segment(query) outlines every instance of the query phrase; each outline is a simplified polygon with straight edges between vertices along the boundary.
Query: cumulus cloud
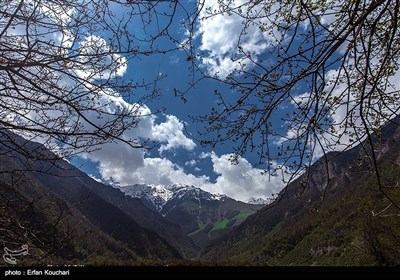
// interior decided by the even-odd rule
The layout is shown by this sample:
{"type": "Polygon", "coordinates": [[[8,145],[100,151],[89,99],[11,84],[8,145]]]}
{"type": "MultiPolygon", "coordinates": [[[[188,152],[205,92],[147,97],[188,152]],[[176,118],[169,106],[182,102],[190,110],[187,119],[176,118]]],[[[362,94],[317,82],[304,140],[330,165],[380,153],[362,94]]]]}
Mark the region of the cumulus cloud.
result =
{"type": "MultiPolygon", "coordinates": [[[[217,175],[215,182],[211,182],[210,178],[204,175],[198,176],[186,172],[183,167],[166,158],[147,158],[143,149],[133,149],[121,143],[108,143],[103,146],[101,150],[86,154],[85,158],[98,163],[98,170],[101,175],[102,180],[116,183],[122,186],[126,185],[143,184],[168,185],[177,183],[197,186],[212,193],[221,193],[238,200],[245,201],[252,197],[261,198],[268,198],[282,189],[284,185],[281,177],[276,175],[270,176],[264,173],[262,169],[254,168],[245,158],[239,158],[237,164],[233,165],[229,160],[232,154],[226,154],[219,156],[213,152],[209,153],[204,153],[200,156],[204,159],[209,158],[213,166],[213,170],[217,175]]],[[[193,166],[198,162],[195,159],[185,162],[185,166],[193,166]]]]}
{"type": "Polygon", "coordinates": [[[144,150],[128,148],[124,145],[112,144],[108,144],[103,147],[102,152],[93,152],[86,158],[99,163],[98,169],[104,181],[110,181],[122,185],[145,184],[168,185],[178,183],[190,185],[201,186],[209,181],[208,176],[195,176],[192,174],[187,174],[182,167],[165,158],[145,158],[144,150]]]}
{"type": "MultiPolygon", "coordinates": [[[[203,65],[209,73],[217,76],[223,79],[233,72],[242,69],[246,70],[254,66],[254,62],[258,62],[260,55],[266,52],[270,46],[279,44],[282,38],[288,39],[288,35],[284,35],[275,27],[277,23],[287,21],[283,16],[287,13],[294,15],[302,12],[300,5],[289,5],[285,4],[281,6],[278,0],[270,6],[264,2],[243,0],[227,1],[223,0],[221,1],[199,1],[198,5],[201,10],[199,16],[200,20],[195,37],[200,37],[200,50],[204,52],[200,58],[203,65]],[[251,56],[251,60],[246,58],[244,54],[251,56]],[[281,13],[274,13],[281,10],[281,13]]],[[[334,8],[330,8],[331,3],[324,5],[317,5],[317,10],[314,11],[315,14],[322,14],[321,23],[329,29],[333,29],[337,27],[333,24],[337,18],[335,9],[343,4],[344,0],[337,1],[327,1],[335,3],[334,8]]],[[[306,29],[309,28],[309,19],[306,15],[301,23],[302,28],[306,29]]],[[[345,48],[341,47],[340,50],[344,51],[345,48]]]]}
{"type": "Polygon", "coordinates": [[[98,170],[102,177],[102,179],[107,181],[110,180],[123,184],[130,181],[132,172],[135,172],[139,167],[144,165],[144,149],[134,149],[123,143],[111,142],[112,143],[103,144],[100,150],[95,151],[88,154],[80,155],[84,158],[94,162],[98,163],[98,170]]]}
{"type": "Polygon", "coordinates": [[[225,154],[219,157],[213,151],[210,156],[214,171],[218,176],[215,182],[211,182],[209,177],[204,175],[198,176],[185,172],[184,168],[165,158],[144,158],[144,154],[137,152],[126,150],[121,150],[113,154],[113,150],[119,146],[110,146],[107,150],[109,154],[103,153],[101,158],[97,156],[96,158],[100,163],[99,170],[102,176],[103,180],[117,182],[122,186],[126,185],[141,184],[169,185],[177,183],[196,186],[212,193],[221,193],[241,201],[247,201],[253,197],[265,199],[280,191],[284,186],[281,176],[276,175],[268,176],[262,169],[254,168],[245,158],[239,158],[238,164],[232,165],[229,160],[231,156],[230,154],[225,154]]]}
{"type": "Polygon", "coordinates": [[[193,167],[194,166],[197,164],[197,161],[193,159],[192,160],[185,162],[185,166],[189,166],[193,167]]]}
{"type": "Polygon", "coordinates": [[[210,157],[211,157],[212,153],[210,152],[206,153],[208,152],[201,152],[201,154],[199,156],[200,159],[204,159],[210,157]]]}
{"type": "Polygon", "coordinates": [[[210,156],[214,171],[218,176],[215,182],[210,182],[210,178],[206,176],[197,176],[185,173],[183,168],[167,159],[163,158],[144,158],[144,166],[138,168],[136,172],[132,175],[132,182],[152,184],[160,184],[167,185],[177,183],[190,185],[194,185],[212,193],[221,193],[241,201],[248,201],[251,197],[262,198],[269,198],[274,194],[280,191],[284,186],[281,175],[268,176],[263,170],[253,167],[245,158],[238,158],[238,164],[232,165],[230,161],[231,154],[226,154],[219,156],[212,152],[210,156]]]}
{"type": "MultiPolygon", "coordinates": [[[[160,185],[166,182],[170,182],[174,179],[186,184],[198,184],[202,179],[197,179],[190,175],[184,176],[183,169],[164,158],[145,158],[145,149],[134,149],[123,143],[115,141],[109,143],[103,144],[100,149],[87,154],[81,155],[86,159],[98,163],[98,168],[101,175],[104,180],[111,180],[119,183],[123,185],[128,184],[158,182],[160,185]]],[[[184,135],[182,123],[174,116],[168,115],[165,122],[156,125],[156,118],[151,113],[150,109],[143,104],[136,112],[136,116],[139,120],[137,126],[125,131],[122,137],[126,139],[139,139],[144,138],[156,141],[158,143],[162,143],[159,152],[177,148],[183,148],[189,150],[195,148],[195,143],[184,135]]],[[[117,105],[126,108],[135,106],[126,102],[121,97],[117,99],[117,105]]]]}
{"type": "Polygon", "coordinates": [[[79,66],[77,65],[72,66],[81,78],[86,80],[105,79],[109,79],[116,76],[121,76],[127,71],[127,63],[126,58],[118,54],[113,53],[106,41],[101,37],[93,35],[85,37],[80,43],[80,49],[81,55],[79,58],[79,66]]]}
{"type": "Polygon", "coordinates": [[[192,150],[196,145],[192,140],[185,136],[183,132],[184,126],[182,122],[175,116],[171,115],[166,115],[166,121],[156,125],[152,126],[152,138],[158,141],[162,142],[166,142],[166,144],[162,144],[159,149],[160,154],[165,151],[179,147],[186,148],[184,149],[192,150]]]}
{"type": "MultiPolygon", "coordinates": [[[[214,171],[218,176],[215,182],[211,182],[208,176],[197,176],[187,173],[184,168],[166,158],[154,157],[147,157],[144,149],[134,149],[122,143],[112,142],[102,145],[101,149],[81,156],[98,164],[98,170],[103,180],[115,182],[121,185],[144,184],[158,184],[167,185],[177,183],[197,186],[213,193],[222,193],[239,200],[246,201],[251,197],[266,198],[279,191],[283,186],[281,177],[275,176],[262,175],[263,170],[255,168],[244,158],[239,158],[237,165],[232,165],[229,160],[232,155],[226,154],[219,157],[213,152],[208,153],[202,152],[198,157],[187,161],[184,165],[193,167],[201,160],[211,159],[214,171]]],[[[144,105],[136,109],[136,115],[140,118],[137,127],[127,130],[123,136],[125,138],[148,138],[164,144],[159,148],[160,154],[164,151],[180,147],[190,151],[195,147],[195,143],[183,134],[183,125],[176,116],[168,115],[165,121],[157,124],[155,118],[148,107],[144,105]]],[[[122,98],[113,96],[113,103],[108,104],[110,111],[114,105],[124,108],[129,108],[136,105],[128,104],[122,98]]]]}
{"type": "Polygon", "coordinates": [[[168,185],[178,183],[189,185],[201,186],[209,181],[209,178],[206,176],[195,176],[192,174],[187,174],[182,167],[172,162],[168,159],[164,158],[144,158],[144,165],[138,168],[135,173],[131,175],[131,180],[130,184],[134,183],[149,184],[157,184],[168,185]]]}
{"type": "Polygon", "coordinates": [[[281,175],[268,176],[263,170],[253,167],[245,158],[238,158],[238,163],[233,165],[230,163],[231,154],[225,154],[219,157],[214,152],[210,155],[214,171],[218,176],[215,183],[209,183],[202,186],[205,190],[215,193],[222,193],[241,201],[248,201],[251,197],[262,198],[270,198],[274,194],[280,191],[284,186],[281,175]]]}
{"type": "Polygon", "coordinates": [[[253,60],[257,61],[258,56],[267,50],[267,48],[277,41],[280,35],[277,31],[272,35],[266,32],[261,31],[258,24],[270,24],[267,17],[261,19],[248,26],[243,25],[244,18],[248,8],[253,10],[251,11],[261,16],[263,13],[263,5],[253,6],[246,0],[240,0],[228,3],[217,1],[205,1],[204,6],[200,13],[201,20],[198,29],[198,33],[200,36],[200,50],[205,51],[206,55],[201,58],[202,64],[211,74],[216,75],[220,78],[225,78],[234,71],[239,69],[251,67],[252,63],[249,59],[245,58],[242,52],[250,54],[253,60]],[[235,10],[235,13],[220,13],[221,5],[229,5],[230,8],[235,10]],[[213,12],[213,16],[209,15],[213,12]],[[240,45],[241,51],[239,50],[240,45]]]}
{"type": "MultiPolygon", "coordinates": [[[[175,116],[166,114],[164,122],[159,122],[146,105],[128,103],[118,92],[106,88],[96,91],[90,83],[97,79],[108,79],[124,75],[127,70],[127,61],[122,55],[114,54],[104,38],[91,34],[77,39],[66,27],[73,10],[69,10],[60,16],[48,15],[50,20],[60,20],[62,27],[59,31],[47,34],[43,39],[51,41],[56,46],[62,46],[61,50],[68,49],[75,44],[80,55],[75,62],[71,61],[67,68],[89,83],[80,85],[79,90],[88,93],[78,104],[86,109],[81,112],[89,121],[70,115],[66,122],[53,127],[62,127],[67,131],[76,124],[82,125],[82,130],[91,132],[97,128],[89,123],[100,126],[113,121],[117,113],[123,112],[132,116],[131,120],[135,125],[125,131],[121,138],[126,139],[150,139],[160,144],[159,153],[178,148],[193,150],[197,145],[184,134],[184,124],[175,116]]],[[[156,157],[147,157],[144,149],[134,149],[116,140],[101,145],[98,150],[80,156],[96,163],[102,180],[109,180],[123,185],[140,183],[153,184],[167,184],[179,183],[198,186],[215,193],[223,193],[240,200],[246,200],[251,197],[267,197],[279,189],[278,179],[269,181],[267,176],[261,175],[262,170],[253,168],[247,160],[241,158],[236,166],[229,163],[229,155],[218,156],[214,153],[201,153],[200,159],[210,158],[215,172],[218,176],[214,183],[206,176],[196,176],[185,172],[184,168],[166,158],[156,157]]],[[[240,62],[247,63],[238,52],[237,44],[239,40],[243,51],[252,55],[254,60],[269,47],[270,41],[256,26],[248,26],[245,34],[238,38],[243,27],[241,18],[237,16],[228,17],[222,14],[210,19],[201,21],[199,32],[201,36],[201,50],[209,54],[203,58],[203,65],[208,67],[212,73],[224,77],[240,66],[240,62]]],[[[51,107],[42,109],[50,119],[58,120],[65,107],[51,107]]],[[[74,85],[74,81],[61,73],[51,77],[59,79],[62,86],[74,85]]],[[[194,167],[198,161],[194,159],[187,162],[187,166],[194,167]]],[[[24,29],[17,26],[14,35],[19,32],[24,36],[24,29]]],[[[216,1],[207,1],[207,5],[216,5],[216,1]]],[[[35,120],[38,115],[29,115],[30,120],[35,120]]],[[[235,3],[242,4],[243,0],[235,3]]],[[[68,51],[61,54],[68,55],[68,51]]]]}

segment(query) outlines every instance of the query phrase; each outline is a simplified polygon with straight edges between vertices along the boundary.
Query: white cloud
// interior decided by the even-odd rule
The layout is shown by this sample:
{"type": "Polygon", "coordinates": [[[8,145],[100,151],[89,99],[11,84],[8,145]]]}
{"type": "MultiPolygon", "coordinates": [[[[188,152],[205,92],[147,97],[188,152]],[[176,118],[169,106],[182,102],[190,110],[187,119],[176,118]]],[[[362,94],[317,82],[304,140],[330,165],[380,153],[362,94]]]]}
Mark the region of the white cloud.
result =
{"type": "Polygon", "coordinates": [[[260,169],[254,168],[245,158],[239,158],[238,164],[232,165],[229,160],[231,155],[227,154],[218,157],[215,153],[211,153],[211,159],[214,171],[218,176],[215,183],[210,182],[209,176],[196,176],[192,174],[187,174],[182,167],[165,158],[141,158],[139,152],[136,158],[130,153],[130,161],[125,161],[126,156],[122,151],[119,158],[122,161],[113,160],[111,163],[109,155],[105,156],[100,165],[100,172],[105,180],[112,180],[122,185],[145,184],[168,185],[177,183],[197,186],[212,193],[221,193],[242,201],[248,201],[251,197],[262,198],[268,198],[282,189],[284,185],[281,177],[277,175],[273,176],[269,176],[260,169]]]}
{"type": "Polygon", "coordinates": [[[171,115],[166,115],[166,121],[152,127],[152,139],[162,142],[166,142],[166,144],[162,144],[159,149],[160,154],[165,151],[180,147],[191,150],[197,145],[193,141],[185,136],[183,132],[184,126],[182,122],[175,116],[171,115]]]}
{"type": "Polygon", "coordinates": [[[284,184],[281,177],[277,175],[275,176],[270,176],[266,173],[263,174],[263,170],[255,168],[244,158],[239,158],[237,164],[233,165],[230,163],[231,154],[225,154],[219,157],[215,153],[211,153],[211,160],[213,164],[214,172],[219,176],[214,184],[206,184],[202,186],[203,189],[215,193],[222,193],[239,200],[244,201],[248,201],[251,197],[262,198],[268,198],[281,190],[284,186],[284,184]]]}
{"type": "Polygon", "coordinates": [[[79,62],[71,68],[75,70],[80,77],[86,80],[105,79],[109,79],[116,76],[121,76],[127,71],[127,63],[126,58],[118,54],[113,54],[112,51],[106,41],[102,37],[91,35],[84,38],[80,43],[80,50],[81,54],[79,58],[79,62]]]}
{"type": "MultiPolygon", "coordinates": [[[[104,144],[99,149],[88,154],[83,154],[82,157],[91,161],[99,163],[99,172],[104,180],[112,180],[122,185],[140,183],[154,183],[163,184],[166,182],[180,182],[186,184],[198,184],[204,181],[204,178],[197,178],[192,175],[188,175],[184,174],[183,169],[164,158],[145,158],[145,150],[132,148],[125,144],[117,141],[104,144]]],[[[189,150],[195,148],[195,143],[183,134],[183,126],[176,116],[167,115],[166,121],[159,124],[155,123],[156,119],[147,106],[144,105],[136,110],[135,116],[140,119],[137,126],[125,131],[122,137],[126,139],[140,139],[146,138],[161,143],[160,152],[180,147],[189,150]]],[[[111,110],[113,105],[128,108],[135,106],[126,102],[121,97],[115,98],[117,102],[109,104],[111,110]]]]}
{"type": "Polygon", "coordinates": [[[186,174],[182,167],[178,165],[173,163],[169,160],[165,158],[144,158],[144,165],[138,168],[134,174],[132,174],[131,182],[128,184],[136,183],[169,185],[170,184],[178,183],[190,185],[200,186],[204,184],[209,181],[209,177],[202,175],[204,176],[197,177],[192,174],[186,174]]]}
{"type": "Polygon", "coordinates": [[[182,167],[165,158],[144,158],[145,154],[142,150],[126,148],[126,145],[106,144],[101,153],[97,152],[91,154],[89,159],[99,162],[99,171],[103,180],[115,182],[122,186],[127,185],[142,184],[168,185],[177,183],[197,186],[212,193],[221,193],[242,201],[248,201],[250,197],[263,198],[268,198],[282,189],[284,185],[281,176],[269,176],[260,169],[254,168],[245,158],[239,158],[238,164],[232,165],[229,160],[231,155],[226,154],[219,157],[213,152],[209,154],[212,162],[214,171],[218,176],[215,182],[211,182],[209,177],[204,175],[198,176],[186,173],[182,167]]]}
{"type": "Polygon", "coordinates": [[[194,166],[197,164],[197,161],[193,159],[192,160],[185,162],[185,166],[189,166],[193,167],[194,166]]]}
{"type": "Polygon", "coordinates": [[[211,157],[212,153],[211,152],[207,153],[205,152],[201,152],[201,154],[199,156],[200,159],[204,159],[210,157],[211,157]]]}
{"type": "Polygon", "coordinates": [[[219,77],[224,78],[236,69],[240,69],[246,63],[245,70],[252,65],[252,62],[241,54],[238,49],[239,45],[246,54],[250,54],[253,60],[257,61],[258,56],[265,51],[280,38],[280,34],[274,29],[273,34],[261,31],[259,25],[271,25],[267,17],[256,20],[248,26],[243,25],[244,18],[248,8],[252,10],[253,14],[256,14],[260,16],[264,13],[263,9],[263,5],[254,5],[246,0],[239,0],[234,2],[218,1],[206,1],[203,8],[200,13],[200,21],[198,30],[201,40],[200,50],[204,51],[208,54],[202,57],[202,64],[210,73],[219,77]],[[227,5],[236,12],[234,13],[220,13],[221,5],[227,5]],[[239,5],[243,8],[238,9],[239,5]]]}
{"type": "MultiPolygon", "coordinates": [[[[286,41],[289,35],[284,35],[275,26],[280,23],[284,26],[292,24],[290,16],[288,20],[288,14],[292,14],[295,17],[300,13],[304,12],[298,4],[292,5],[284,4],[281,6],[277,0],[276,3],[265,3],[261,1],[238,0],[232,1],[225,0],[219,1],[210,1],[198,1],[198,8],[202,7],[199,15],[200,21],[195,34],[195,38],[200,37],[200,50],[205,51],[205,55],[202,54],[201,60],[202,64],[210,74],[216,75],[220,78],[225,78],[235,70],[251,68],[254,64],[251,60],[244,57],[243,53],[250,54],[252,59],[257,62],[260,55],[266,52],[270,46],[280,44],[283,36],[286,41]],[[239,46],[241,47],[243,52],[239,52],[239,46]]],[[[325,1],[323,6],[316,0],[312,0],[310,4],[313,8],[313,14],[321,14],[321,23],[331,29],[336,28],[335,21],[337,18],[337,8],[344,4],[344,0],[325,1]]],[[[309,17],[304,14],[301,27],[305,29],[309,28],[309,17]]]]}
{"type": "Polygon", "coordinates": [[[213,151],[210,155],[214,171],[218,176],[215,183],[210,182],[209,177],[203,175],[198,177],[184,172],[183,168],[164,158],[144,158],[144,167],[139,167],[132,178],[136,183],[163,184],[165,185],[177,183],[194,185],[212,193],[221,193],[241,201],[248,201],[251,197],[262,198],[269,198],[274,194],[280,191],[284,186],[281,176],[270,176],[266,173],[262,174],[263,170],[253,167],[245,158],[239,158],[238,164],[232,165],[229,160],[232,154],[225,154],[219,157],[213,151]]]}
{"type": "MultiPolygon", "coordinates": [[[[224,193],[237,199],[246,200],[251,197],[266,197],[275,192],[279,185],[272,176],[274,182],[269,182],[267,176],[260,175],[262,170],[253,168],[249,162],[244,159],[239,159],[239,164],[233,166],[228,162],[229,155],[218,156],[213,153],[201,153],[200,158],[210,157],[218,177],[216,183],[211,183],[209,177],[187,174],[182,167],[165,158],[146,158],[144,149],[134,149],[123,143],[116,141],[100,145],[100,149],[81,156],[98,164],[99,172],[103,180],[114,180],[122,185],[140,183],[166,184],[179,183],[202,187],[212,192],[224,193]]],[[[156,141],[161,144],[159,152],[180,148],[191,150],[195,148],[196,144],[184,135],[184,124],[175,116],[167,114],[165,122],[156,123],[157,119],[146,105],[131,104],[125,101],[121,95],[111,89],[103,89],[86,95],[76,103],[84,108],[81,113],[91,122],[100,126],[113,120],[117,112],[129,112],[133,123],[139,119],[138,123],[125,131],[121,138],[128,139],[148,139],[156,141]]],[[[62,46],[61,50],[71,47],[74,42],[79,48],[74,50],[81,55],[76,64],[71,61],[69,67],[81,77],[90,81],[101,78],[110,78],[123,75],[127,70],[126,59],[120,55],[109,53],[110,47],[104,39],[98,36],[89,34],[83,38],[76,37],[64,26],[73,10],[69,10],[59,18],[63,23],[62,28],[56,32],[47,34],[43,31],[43,40],[50,40],[56,46],[62,46]],[[91,55],[102,53],[96,61],[91,55]]],[[[224,77],[239,66],[239,62],[230,59],[238,55],[236,43],[239,39],[238,35],[243,27],[241,23],[242,18],[235,16],[229,19],[224,14],[209,20],[202,21],[200,28],[202,49],[210,54],[203,60],[204,66],[210,66],[210,71],[224,77]]],[[[82,131],[89,133],[95,131],[96,127],[72,113],[64,123],[58,123],[60,114],[66,109],[60,105],[57,107],[41,108],[47,114],[36,114],[29,116],[30,120],[39,120],[45,115],[54,121],[54,127],[60,127],[67,131],[77,124],[82,131]]],[[[242,36],[241,43],[243,50],[252,54],[255,58],[267,49],[270,43],[269,38],[260,32],[257,27],[248,27],[246,35],[242,36]]],[[[74,81],[61,73],[53,73],[52,79],[60,79],[60,85],[74,87],[74,81]]],[[[93,89],[89,83],[77,86],[77,93],[81,94],[93,89]]],[[[14,33],[19,32],[24,33],[22,26],[16,26],[14,33]]],[[[188,164],[194,166],[195,162],[191,160],[188,164]]],[[[61,54],[68,55],[68,51],[61,54]]],[[[212,5],[210,0],[207,5],[212,5]]],[[[9,113],[5,117],[10,118],[9,113]]]]}
{"type": "Polygon", "coordinates": [[[102,145],[101,150],[95,151],[88,154],[80,155],[84,158],[94,162],[98,163],[98,170],[101,175],[103,180],[113,180],[122,184],[129,181],[131,178],[131,173],[136,171],[139,167],[144,165],[144,149],[134,149],[123,143],[117,142],[113,142],[102,145]]]}

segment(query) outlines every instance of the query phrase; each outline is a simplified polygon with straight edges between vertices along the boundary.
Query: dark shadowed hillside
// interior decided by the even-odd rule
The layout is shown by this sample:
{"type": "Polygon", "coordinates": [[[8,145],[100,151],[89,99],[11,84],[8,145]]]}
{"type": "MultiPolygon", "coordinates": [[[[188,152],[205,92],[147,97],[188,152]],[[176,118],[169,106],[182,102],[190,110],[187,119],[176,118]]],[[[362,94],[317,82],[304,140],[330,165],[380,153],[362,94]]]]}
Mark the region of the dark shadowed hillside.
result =
{"type": "MultiPolygon", "coordinates": [[[[126,196],[119,190],[112,187],[97,182],[83,173],[69,165],[64,166],[72,171],[67,171],[68,177],[61,177],[62,173],[62,169],[54,170],[60,176],[51,176],[44,174],[37,174],[36,177],[43,183],[50,187],[51,190],[58,193],[67,199],[76,202],[88,196],[88,201],[83,205],[90,205],[94,208],[89,209],[94,219],[98,219],[99,222],[104,220],[103,215],[99,215],[98,211],[102,211],[102,203],[106,203],[111,205],[119,211],[121,216],[126,216],[137,223],[141,226],[152,231],[152,233],[156,233],[162,237],[172,245],[178,251],[180,255],[187,257],[195,257],[199,251],[189,238],[184,234],[179,226],[164,219],[161,215],[146,208],[139,199],[126,196]]],[[[124,232],[121,236],[127,236],[124,232]]],[[[106,228],[111,228],[107,224],[106,228]]]]}
{"type": "MultiPolygon", "coordinates": [[[[43,264],[75,260],[80,263],[89,263],[93,262],[108,263],[116,262],[120,263],[136,261],[142,259],[157,259],[180,258],[181,254],[171,245],[156,233],[139,225],[133,218],[92,190],[92,188],[99,187],[95,181],[86,176],[80,177],[71,176],[77,170],[63,161],[58,162],[56,167],[47,162],[37,161],[32,168],[41,172],[30,172],[25,170],[26,164],[24,155],[2,153],[0,180],[2,190],[1,194],[1,241],[5,247],[17,248],[24,244],[28,244],[31,249],[31,261],[43,264]],[[86,179],[90,184],[82,183],[86,179]]],[[[38,145],[33,143],[24,143],[25,147],[38,145]]],[[[16,136],[19,141],[25,141],[16,136]]],[[[140,200],[135,203],[140,204],[140,200]]]]}
{"type": "MultiPolygon", "coordinates": [[[[229,263],[283,265],[400,265],[400,220],[399,211],[384,196],[378,189],[376,175],[364,158],[364,151],[358,146],[344,153],[332,153],[328,155],[330,180],[327,180],[326,166],[324,160],[319,160],[308,173],[301,176],[280,193],[281,201],[272,207],[268,207],[249,217],[246,221],[231,232],[209,243],[202,255],[205,259],[222,260],[229,263]]],[[[385,190],[395,202],[400,203],[400,130],[397,124],[389,124],[382,132],[383,141],[377,149],[377,155],[380,174],[385,190]]]]}

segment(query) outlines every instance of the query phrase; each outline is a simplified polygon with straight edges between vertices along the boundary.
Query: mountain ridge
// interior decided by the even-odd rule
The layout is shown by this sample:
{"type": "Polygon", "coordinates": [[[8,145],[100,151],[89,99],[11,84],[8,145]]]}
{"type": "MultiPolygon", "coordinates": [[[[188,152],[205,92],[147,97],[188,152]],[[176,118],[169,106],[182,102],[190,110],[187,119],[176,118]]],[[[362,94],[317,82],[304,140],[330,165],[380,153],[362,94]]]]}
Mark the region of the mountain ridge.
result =
{"type": "Polygon", "coordinates": [[[174,184],[166,186],[160,185],[151,185],[139,184],[141,185],[117,186],[125,195],[140,199],[146,207],[161,214],[167,220],[180,226],[184,233],[201,249],[212,239],[228,231],[232,228],[239,225],[250,215],[256,212],[262,205],[245,203],[221,194],[213,194],[192,185],[174,184]]]}
{"type": "Polygon", "coordinates": [[[135,185],[116,186],[112,186],[117,188],[127,195],[133,197],[138,198],[147,203],[151,205],[150,207],[161,213],[163,212],[163,207],[168,204],[168,202],[174,199],[179,199],[187,195],[204,199],[209,200],[220,200],[228,197],[222,194],[213,194],[193,185],[177,184],[166,185],[146,184],[133,184],[135,185]]]}
{"type": "MultiPolygon", "coordinates": [[[[142,258],[151,259],[178,259],[185,255],[181,247],[187,245],[194,252],[190,255],[195,255],[197,251],[189,238],[180,233],[179,227],[163,220],[161,216],[149,210],[138,200],[127,198],[119,191],[111,187],[101,184],[65,161],[57,157],[42,145],[38,143],[32,142],[10,132],[2,132],[0,146],[0,178],[3,183],[3,189],[9,189],[10,196],[18,198],[21,202],[31,206],[46,204],[52,205],[58,201],[64,206],[59,210],[48,207],[39,207],[38,213],[50,221],[61,214],[63,219],[69,219],[76,224],[82,223],[83,227],[105,238],[112,248],[119,247],[122,255],[128,256],[127,262],[129,263],[129,255],[137,260],[142,258]],[[18,146],[24,147],[25,154],[18,153],[18,146]],[[20,178],[25,178],[26,183],[19,185],[20,178]],[[139,214],[143,216],[141,220],[135,215],[139,214]],[[172,246],[173,241],[177,244],[183,246],[172,246]],[[77,213],[73,218],[70,213],[77,213]],[[52,161],[45,161],[49,157],[52,161]],[[31,199],[37,199],[28,203],[31,199]]],[[[84,253],[80,252],[73,253],[79,258],[94,254],[89,250],[94,250],[93,246],[82,244],[87,248],[84,253]]],[[[99,245],[99,250],[105,254],[96,253],[100,257],[109,254],[111,263],[113,262],[114,254],[106,248],[99,245]]],[[[25,215],[16,218],[24,219],[17,223],[29,223],[34,227],[40,228],[40,226],[30,222],[30,217],[25,215]]],[[[8,207],[7,201],[8,197],[1,197],[0,208],[8,207]]],[[[71,247],[82,248],[78,240],[72,240],[71,247]]],[[[1,220],[8,220],[2,211],[0,216],[1,220]]],[[[21,238],[10,233],[10,238],[21,238]]],[[[60,231],[60,235],[64,235],[60,229],[51,229],[56,231],[60,231]]],[[[77,226],[72,224],[67,226],[74,228],[77,226]]],[[[11,207],[18,213],[17,208],[11,207]]],[[[93,238],[94,243],[99,239],[93,238]]]]}
{"type": "MultiPolygon", "coordinates": [[[[368,160],[369,145],[360,144],[345,152],[334,152],[327,154],[328,161],[321,159],[314,163],[308,171],[295,180],[279,193],[277,202],[264,208],[252,215],[244,222],[233,230],[210,242],[202,252],[202,258],[215,261],[220,260],[237,264],[252,263],[256,265],[399,265],[400,213],[377,187],[376,176],[368,160]]],[[[384,191],[399,203],[400,199],[399,189],[391,186],[398,186],[400,179],[400,133],[399,118],[397,118],[382,129],[378,137],[374,136],[374,147],[381,180],[385,187],[384,191]]]]}

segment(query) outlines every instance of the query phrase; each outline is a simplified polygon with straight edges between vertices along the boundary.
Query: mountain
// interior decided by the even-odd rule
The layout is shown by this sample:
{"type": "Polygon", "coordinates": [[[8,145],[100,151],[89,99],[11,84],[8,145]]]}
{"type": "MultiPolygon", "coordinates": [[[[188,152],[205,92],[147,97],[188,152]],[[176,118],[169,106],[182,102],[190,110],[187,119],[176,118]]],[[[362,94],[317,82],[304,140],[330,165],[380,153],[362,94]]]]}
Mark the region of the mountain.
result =
{"type": "Polygon", "coordinates": [[[400,214],[394,203],[400,205],[400,137],[399,118],[396,118],[380,132],[380,137],[374,136],[377,166],[385,195],[377,185],[377,176],[371,168],[371,160],[365,150],[369,147],[364,143],[350,150],[340,153],[331,153],[327,155],[328,163],[324,160],[319,160],[304,174],[287,186],[279,195],[277,202],[267,206],[247,218],[242,224],[220,237],[211,241],[202,252],[202,258],[236,264],[275,265],[400,265],[400,214]]]}
{"type": "Polygon", "coordinates": [[[137,185],[118,187],[128,196],[139,198],[148,208],[160,213],[167,220],[180,226],[185,234],[193,240],[199,248],[203,248],[208,241],[219,236],[242,223],[248,216],[254,213],[263,206],[259,205],[252,205],[241,202],[220,194],[213,194],[196,187],[187,185],[177,184],[167,186],[157,185],[145,185],[137,185]]]}
{"type": "Polygon", "coordinates": [[[193,243],[191,239],[186,236],[179,226],[165,219],[162,215],[157,212],[152,211],[145,207],[139,199],[124,195],[120,190],[98,182],[88,176],[65,162],[65,166],[53,171],[53,176],[48,176],[48,174],[37,174],[36,177],[42,182],[52,186],[57,186],[57,188],[52,187],[52,190],[58,192],[64,197],[71,199],[71,194],[79,193],[78,198],[82,198],[88,192],[98,196],[118,209],[128,216],[142,227],[158,234],[176,249],[182,257],[194,257],[198,255],[199,248],[193,243]],[[68,170],[67,177],[64,170],[68,170]],[[64,173],[64,176],[60,173],[64,173]]]}
{"type": "Polygon", "coordinates": [[[29,255],[18,258],[18,265],[78,264],[112,264],[116,262],[121,263],[133,263],[138,261],[144,253],[117,240],[94,225],[75,207],[56,195],[46,190],[43,185],[32,179],[18,175],[7,176],[1,175],[0,180],[0,187],[2,191],[0,198],[0,215],[1,231],[0,238],[4,247],[12,250],[19,249],[21,245],[25,244],[29,245],[29,255]]]}
{"type": "Polygon", "coordinates": [[[252,198],[254,197],[250,198],[247,202],[248,204],[261,205],[265,205],[269,204],[274,201],[272,200],[260,198],[252,198]]]}
{"type": "Polygon", "coordinates": [[[97,182],[65,161],[57,158],[42,145],[24,139],[0,129],[0,240],[8,249],[16,249],[23,244],[29,244],[29,255],[17,260],[19,265],[37,265],[58,264],[117,265],[149,264],[149,260],[161,261],[186,258],[193,260],[201,250],[199,264],[272,265],[400,265],[400,214],[396,206],[400,205],[400,119],[396,118],[374,137],[376,162],[382,186],[380,190],[368,152],[369,146],[364,143],[342,153],[335,152],[327,154],[327,161],[320,159],[281,192],[276,201],[265,206],[243,203],[222,195],[215,195],[195,187],[182,185],[161,186],[143,185],[114,188],[97,182]]]}
{"type": "MultiPolygon", "coordinates": [[[[168,243],[155,233],[140,226],[120,210],[88,190],[81,190],[73,188],[67,198],[62,192],[52,190],[53,186],[43,184],[30,174],[1,174],[0,181],[2,190],[0,219],[2,226],[2,243],[7,247],[20,246],[28,243],[30,250],[31,264],[65,263],[70,261],[87,264],[94,263],[107,263],[112,264],[114,260],[121,263],[149,259],[181,258],[179,253],[168,243]]],[[[8,167],[12,167],[12,163],[1,157],[1,162],[6,163],[8,167]]]]}
{"type": "Polygon", "coordinates": [[[34,261],[43,264],[47,261],[61,260],[63,262],[72,260],[88,263],[128,263],[144,259],[174,259],[182,257],[181,247],[196,252],[190,239],[183,235],[179,227],[166,221],[162,217],[149,210],[137,199],[129,198],[114,188],[100,184],[65,161],[58,159],[42,145],[26,140],[9,132],[2,131],[0,146],[0,182],[2,190],[0,201],[0,223],[8,226],[2,227],[1,241],[6,246],[18,246],[28,243],[35,257],[34,261]],[[168,236],[181,246],[173,246],[166,240],[168,236]],[[42,160],[46,154],[55,160],[51,161],[42,160]],[[27,154],[18,153],[23,146],[27,154]]]}
{"type": "Polygon", "coordinates": [[[201,207],[201,201],[219,201],[228,197],[220,194],[212,194],[194,186],[180,184],[176,184],[164,186],[165,185],[141,184],[135,184],[137,185],[117,187],[127,195],[133,197],[138,198],[149,208],[159,212],[166,216],[166,212],[173,208],[176,203],[182,200],[194,199],[198,201],[200,209],[201,207]]]}

